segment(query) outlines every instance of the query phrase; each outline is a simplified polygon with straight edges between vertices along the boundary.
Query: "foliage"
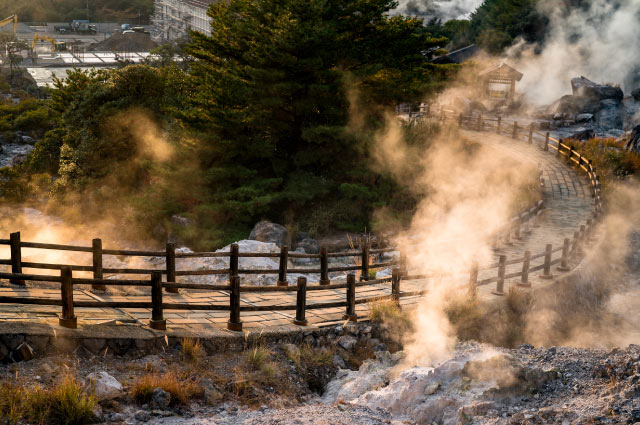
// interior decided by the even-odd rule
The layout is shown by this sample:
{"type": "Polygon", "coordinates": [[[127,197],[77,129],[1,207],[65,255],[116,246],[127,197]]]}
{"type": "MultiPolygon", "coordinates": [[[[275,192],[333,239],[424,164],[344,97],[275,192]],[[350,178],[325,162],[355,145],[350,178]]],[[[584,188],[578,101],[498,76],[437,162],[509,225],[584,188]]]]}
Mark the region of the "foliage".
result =
{"type": "MultiPolygon", "coordinates": [[[[368,223],[373,206],[387,204],[392,185],[389,180],[372,172],[369,167],[368,151],[375,124],[353,128],[350,112],[361,115],[365,123],[377,122],[376,111],[369,111],[365,104],[392,105],[401,100],[412,100],[438,88],[447,71],[429,64],[422,52],[445,42],[424,35],[420,19],[385,16],[393,2],[386,0],[368,1],[342,0],[338,4],[321,0],[235,0],[216,3],[209,11],[212,20],[212,36],[193,33],[193,42],[187,49],[197,60],[192,67],[195,85],[201,88],[192,99],[194,108],[183,118],[199,131],[206,144],[206,182],[210,195],[205,217],[197,213],[210,227],[247,229],[261,217],[287,223],[295,222],[324,231],[330,228],[361,229],[368,223]]],[[[216,244],[229,242],[222,237],[216,244]]]]}
{"type": "Polygon", "coordinates": [[[624,142],[620,142],[613,139],[592,139],[585,143],[576,144],[574,147],[580,154],[591,160],[594,167],[596,168],[603,192],[607,193],[612,183],[617,180],[623,180],[640,175],[640,154],[624,149],[624,142]]]}
{"type": "Polygon", "coordinates": [[[197,364],[202,358],[205,353],[202,347],[201,347],[199,339],[196,338],[186,337],[183,338],[181,343],[182,357],[186,361],[197,364]]]}
{"type": "Polygon", "coordinates": [[[17,131],[31,132],[37,135],[41,135],[46,131],[54,127],[56,123],[57,114],[48,108],[47,102],[32,98],[28,98],[21,101],[17,104],[6,102],[0,102],[0,132],[17,131]]]}
{"type": "Polygon", "coordinates": [[[29,389],[21,385],[6,382],[0,385],[0,414],[8,424],[29,423],[45,425],[80,425],[92,423],[94,418],[93,410],[97,403],[95,398],[87,394],[85,389],[71,375],[66,375],[61,382],[50,389],[37,388],[29,389]]]}
{"type": "Polygon", "coordinates": [[[14,0],[0,0],[0,16],[4,17],[17,14],[21,22],[70,22],[75,19],[87,19],[87,4],[89,8],[89,19],[96,22],[121,22],[125,21],[137,24],[147,24],[153,11],[153,0],[93,0],[87,3],[86,0],[25,0],[18,2],[14,0]]]}

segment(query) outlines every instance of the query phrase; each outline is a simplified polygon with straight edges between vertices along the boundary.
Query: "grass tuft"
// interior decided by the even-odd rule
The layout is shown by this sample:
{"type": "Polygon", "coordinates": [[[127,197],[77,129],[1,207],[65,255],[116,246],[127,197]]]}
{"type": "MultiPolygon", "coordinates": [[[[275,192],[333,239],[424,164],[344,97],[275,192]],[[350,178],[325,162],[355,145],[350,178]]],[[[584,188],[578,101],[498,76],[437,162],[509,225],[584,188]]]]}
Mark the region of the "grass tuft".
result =
{"type": "Polygon", "coordinates": [[[44,389],[37,387],[31,389],[12,383],[4,383],[0,385],[0,416],[4,419],[3,423],[10,424],[29,423],[41,425],[82,425],[92,423],[94,416],[93,411],[97,403],[95,398],[87,393],[86,389],[70,375],[66,375],[60,383],[50,389],[44,389]]]}
{"type": "Polygon", "coordinates": [[[201,398],[204,394],[203,389],[195,382],[180,379],[176,373],[170,372],[163,375],[145,375],[136,381],[131,392],[133,399],[139,404],[145,404],[150,402],[152,398],[152,393],[155,388],[160,388],[171,395],[170,406],[183,405],[187,406],[193,398],[201,398]]]}
{"type": "Polygon", "coordinates": [[[266,346],[261,345],[257,345],[253,348],[247,351],[247,361],[250,366],[255,370],[261,370],[264,365],[271,359],[272,353],[266,346]]]}
{"type": "Polygon", "coordinates": [[[200,340],[196,338],[184,337],[181,342],[181,349],[182,351],[181,355],[183,359],[189,362],[194,363],[199,363],[204,355],[204,352],[200,344],[200,340]]]}

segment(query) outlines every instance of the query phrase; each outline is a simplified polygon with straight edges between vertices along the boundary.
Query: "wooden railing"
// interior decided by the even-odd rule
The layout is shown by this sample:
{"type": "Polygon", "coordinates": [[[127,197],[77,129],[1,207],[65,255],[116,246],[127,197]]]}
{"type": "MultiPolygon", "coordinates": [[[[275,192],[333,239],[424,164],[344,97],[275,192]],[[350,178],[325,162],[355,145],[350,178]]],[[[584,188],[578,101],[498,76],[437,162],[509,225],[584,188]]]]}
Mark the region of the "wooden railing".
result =
{"type": "MultiPolygon", "coordinates": [[[[499,254],[493,263],[481,265],[474,261],[466,270],[456,274],[418,274],[407,270],[406,255],[411,246],[370,249],[366,247],[358,251],[346,252],[330,252],[324,247],[316,254],[294,253],[284,245],[278,253],[240,252],[238,244],[232,244],[227,252],[202,252],[186,253],[176,252],[174,244],[168,243],[164,251],[103,249],[101,239],[94,239],[91,247],[21,241],[20,232],[12,233],[9,239],[0,239],[0,245],[10,245],[10,259],[0,259],[0,265],[11,265],[11,273],[0,273],[0,279],[8,279],[12,284],[25,285],[26,281],[60,283],[60,299],[29,297],[0,296],[0,303],[61,306],[60,325],[74,329],[78,324],[73,308],[148,308],[152,310],[150,326],[155,329],[166,329],[165,310],[206,311],[229,311],[228,330],[242,331],[241,312],[260,311],[295,311],[294,325],[307,325],[306,311],[315,309],[344,308],[344,320],[357,321],[355,305],[386,299],[398,301],[402,298],[424,295],[429,291],[401,291],[401,280],[443,278],[462,281],[461,286],[474,293],[479,286],[496,283],[494,294],[503,295],[505,279],[519,278],[519,286],[530,287],[529,275],[540,270],[542,279],[552,279],[552,266],[559,265],[558,270],[568,271],[570,258],[579,255],[592,236],[595,224],[602,216],[603,207],[598,177],[590,161],[561,141],[515,123],[507,124],[500,118],[466,117],[442,109],[438,119],[457,121],[459,125],[480,131],[492,129],[501,134],[506,133],[516,139],[523,135],[528,143],[541,143],[541,148],[546,151],[553,150],[566,157],[586,173],[592,188],[596,207],[592,217],[558,248],[548,243],[543,252],[535,253],[526,250],[521,257],[511,259],[499,254]],[[95,289],[103,290],[110,286],[151,287],[151,301],[75,301],[73,289],[75,285],[90,285],[95,289]],[[92,265],[54,264],[22,261],[22,248],[91,253],[92,265]],[[163,288],[168,292],[176,292],[180,289],[193,289],[219,291],[228,294],[228,303],[198,304],[163,301],[163,288]],[[161,257],[165,258],[165,269],[112,268],[103,267],[104,256],[161,257]],[[296,292],[296,302],[288,304],[260,305],[243,305],[240,297],[242,293],[259,293],[296,292]],[[229,266],[223,269],[193,270],[176,270],[176,258],[227,258],[229,266]],[[239,267],[239,258],[279,258],[278,269],[244,269],[239,267]],[[307,292],[344,290],[344,299],[339,301],[307,304],[307,292]],[[277,284],[273,286],[240,285],[240,275],[277,274],[277,284]],[[228,284],[209,284],[178,282],[178,276],[202,276],[228,275],[228,284]],[[388,295],[362,298],[356,298],[356,288],[389,283],[388,295]],[[307,285],[307,278],[301,275],[294,286],[287,283],[288,274],[319,274],[318,284],[307,285]],[[357,258],[361,264],[329,267],[329,257],[357,258]],[[320,266],[288,268],[289,259],[315,259],[320,266]],[[392,266],[391,278],[371,279],[368,271],[392,266]],[[399,260],[372,263],[372,258],[380,254],[400,251],[399,260]],[[104,279],[106,273],[128,275],[148,275],[150,279],[104,279]],[[345,283],[332,283],[330,277],[331,272],[349,272],[345,283]],[[59,270],[59,275],[24,274],[23,269],[59,270]],[[91,278],[74,277],[73,272],[90,272],[91,278]],[[518,271],[506,273],[513,266],[518,266],[518,271]],[[360,272],[359,282],[354,272],[360,272]],[[481,272],[485,277],[479,278],[481,272]]],[[[506,223],[494,233],[493,243],[496,250],[500,242],[507,244],[522,237],[536,223],[545,203],[541,200],[506,223]]]]}

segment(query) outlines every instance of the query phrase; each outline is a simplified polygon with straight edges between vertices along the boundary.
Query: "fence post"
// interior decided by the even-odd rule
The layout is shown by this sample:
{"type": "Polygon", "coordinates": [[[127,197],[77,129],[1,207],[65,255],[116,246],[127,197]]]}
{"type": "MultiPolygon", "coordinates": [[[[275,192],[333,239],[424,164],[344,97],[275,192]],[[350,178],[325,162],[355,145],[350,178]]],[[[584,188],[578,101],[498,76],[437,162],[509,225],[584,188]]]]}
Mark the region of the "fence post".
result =
{"type": "Polygon", "coordinates": [[[459,115],[458,122],[458,126],[461,127],[462,127],[463,121],[463,115],[461,112],[459,115]]]}
{"type": "Polygon", "coordinates": [[[570,240],[569,238],[565,238],[563,244],[563,248],[562,252],[561,263],[559,267],[557,267],[558,272],[559,271],[569,271],[568,262],[568,258],[570,247],[570,240]]]}
{"type": "Polygon", "coordinates": [[[513,139],[517,139],[518,125],[518,123],[516,122],[514,122],[513,132],[512,137],[513,139]]]}
{"type": "Polygon", "coordinates": [[[500,255],[499,257],[498,274],[498,278],[496,288],[496,290],[491,292],[495,295],[499,295],[500,296],[504,295],[504,280],[506,265],[506,255],[500,255]]]}
{"type": "Polygon", "coordinates": [[[587,219],[586,224],[585,242],[588,244],[591,242],[593,231],[593,220],[591,219],[587,219]]]}
{"type": "MultiPolygon", "coordinates": [[[[93,258],[93,278],[99,280],[103,280],[103,272],[102,243],[101,239],[96,238],[92,240],[93,258]]],[[[105,284],[92,284],[92,288],[95,290],[99,290],[104,291],[107,289],[105,284]]]]}
{"type": "Polygon", "coordinates": [[[497,122],[497,134],[500,134],[501,130],[501,126],[502,118],[500,117],[498,117],[497,122]]]}
{"type": "Polygon", "coordinates": [[[396,267],[392,269],[392,281],[391,290],[393,298],[397,304],[399,304],[400,298],[400,282],[401,274],[400,269],[396,267]]]}
{"type": "Polygon", "coordinates": [[[369,280],[369,249],[368,245],[364,244],[362,251],[362,260],[361,258],[362,265],[361,276],[360,280],[369,280]]]}
{"type": "Polygon", "coordinates": [[[297,288],[296,311],[296,316],[293,322],[296,325],[303,326],[307,326],[308,322],[305,317],[306,309],[306,293],[307,281],[305,277],[300,276],[297,280],[297,288]]]}
{"type": "Polygon", "coordinates": [[[320,258],[321,274],[319,284],[322,285],[329,285],[330,281],[328,273],[328,251],[326,247],[321,248],[320,258]]]}
{"type": "MultiPolygon", "coordinates": [[[[11,258],[12,274],[22,274],[21,255],[21,245],[20,232],[10,233],[10,248],[11,258]]],[[[10,283],[17,285],[25,286],[25,281],[20,279],[10,279],[10,283]]]]}
{"type": "Polygon", "coordinates": [[[234,243],[235,244],[231,244],[230,249],[229,273],[230,282],[234,277],[239,276],[238,269],[239,271],[239,248],[238,244],[234,243]]]}
{"type": "Polygon", "coordinates": [[[549,142],[550,134],[548,131],[545,136],[544,149],[544,151],[548,151],[549,149],[549,142]]]}
{"type": "Polygon", "coordinates": [[[551,266],[552,248],[552,244],[547,244],[546,247],[544,261],[544,265],[543,274],[539,276],[540,278],[545,279],[551,279],[554,277],[551,273],[551,266]]]}
{"type": "Polygon", "coordinates": [[[533,123],[530,124],[528,139],[528,143],[531,144],[532,144],[533,140],[533,123]]]}
{"type": "Polygon", "coordinates": [[[399,268],[400,276],[402,277],[406,277],[408,273],[407,262],[406,254],[405,252],[401,250],[400,253],[399,264],[399,268]]]}
{"type": "Polygon", "coordinates": [[[574,255],[578,253],[578,252],[579,246],[578,248],[579,240],[579,232],[577,231],[575,231],[573,237],[571,250],[574,255]]]}
{"type": "Polygon", "coordinates": [[[166,321],[163,317],[162,273],[158,272],[152,272],[151,277],[152,314],[150,322],[150,328],[157,330],[166,330],[166,321]]]}
{"type": "Polygon", "coordinates": [[[518,286],[525,287],[531,287],[531,285],[529,281],[529,277],[530,261],[531,252],[527,250],[524,254],[524,257],[522,270],[521,281],[518,286]]]}
{"type": "Polygon", "coordinates": [[[507,226],[506,233],[504,237],[504,243],[507,245],[512,245],[511,236],[511,225],[507,226]]]}
{"type": "Polygon", "coordinates": [[[470,271],[469,284],[468,293],[470,297],[475,298],[477,294],[477,283],[479,270],[479,266],[477,261],[473,261],[471,267],[470,271]]]}
{"type": "Polygon", "coordinates": [[[343,317],[343,319],[353,322],[357,322],[357,316],[355,310],[355,290],[356,286],[354,274],[348,274],[347,277],[346,302],[346,313],[343,317]]]}
{"type": "Polygon", "coordinates": [[[477,131],[481,131],[483,126],[483,123],[482,114],[479,114],[476,129],[477,131]]]}
{"type": "Polygon", "coordinates": [[[582,254],[584,248],[586,244],[586,227],[585,225],[581,225],[580,227],[579,242],[579,248],[582,254]]]}
{"type": "Polygon", "coordinates": [[[240,279],[237,275],[231,277],[230,282],[230,318],[227,324],[227,329],[229,330],[241,332],[242,330],[242,323],[240,320],[240,279]]]}
{"type": "MultiPolygon", "coordinates": [[[[176,276],[175,253],[175,244],[171,243],[166,243],[166,274],[168,283],[176,283],[176,276]]],[[[179,293],[178,288],[166,288],[166,292],[171,293],[179,293]]]]}
{"type": "Polygon", "coordinates": [[[73,329],[77,329],[77,319],[74,313],[73,296],[73,292],[72,271],[70,266],[63,266],[61,269],[61,287],[62,309],[62,315],[59,319],[59,325],[66,328],[73,329]]]}
{"type": "Polygon", "coordinates": [[[288,286],[287,276],[288,260],[288,246],[282,244],[279,260],[279,274],[277,282],[277,286],[288,286]]]}
{"type": "Polygon", "coordinates": [[[514,234],[514,238],[518,240],[522,239],[521,233],[521,229],[522,221],[521,217],[518,217],[518,219],[516,223],[515,233],[514,234]]]}
{"type": "Polygon", "coordinates": [[[559,157],[561,156],[561,152],[563,143],[563,139],[561,138],[559,139],[558,140],[558,148],[556,154],[557,157],[559,157]]]}

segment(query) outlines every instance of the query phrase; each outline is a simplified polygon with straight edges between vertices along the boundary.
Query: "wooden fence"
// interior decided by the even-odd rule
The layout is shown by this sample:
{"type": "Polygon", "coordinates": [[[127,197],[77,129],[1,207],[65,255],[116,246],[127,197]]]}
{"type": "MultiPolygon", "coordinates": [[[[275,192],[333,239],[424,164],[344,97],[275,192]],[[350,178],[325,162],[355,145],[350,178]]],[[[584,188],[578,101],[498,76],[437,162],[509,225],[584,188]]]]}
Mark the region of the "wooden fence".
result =
{"type": "MultiPolygon", "coordinates": [[[[10,234],[10,239],[0,239],[0,245],[10,245],[10,259],[0,259],[0,265],[11,265],[11,273],[0,273],[0,279],[7,279],[14,285],[25,285],[26,281],[60,283],[61,299],[29,297],[0,296],[0,304],[49,305],[62,307],[62,314],[59,320],[61,326],[75,328],[78,323],[73,308],[143,308],[152,310],[150,325],[153,329],[166,330],[165,310],[207,311],[229,311],[228,330],[242,331],[241,311],[295,311],[294,325],[307,325],[306,311],[315,309],[344,308],[344,320],[357,321],[355,305],[386,299],[398,301],[402,298],[423,295],[428,291],[401,291],[401,280],[426,279],[443,275],[412,274],[407,270],[406,253],[411,247],[371,249],[366,247],[354,252],[329,252],[324,246],[317,255],[291,252],[284,245],[279,253],[240,252],[237,244],[231,244],[228,252],[177,253],[174,244],[167,244],[165,251],[147,251],[103,249],[101,239],[94,239],[91,247],[20,241],[20,232],[10,234]],[[151,287],[151,301],[73,301],[73,285],[91,285],[93,289],[104,290],[108,286],[151,287]],[[54,264],[22,261],[22,248],[91,253],[92,265],[54,264]],[[180,289],[193,289],[228,292],[228,304],[164,303],[163,289],[175,293],[180,289]],[[165,269],[103,268],[104,256],[164,257],[165,269]],[[296,292],[296,303],[281,305],[242,305],[240,295],[244,293],[296,292]],[[203,270],[176,270],[176,258],[228,258],[228,268],[203,270]],[[239,267],[239,259],[252,257],[277,258],[280,263],[278,269],[243,269],[239,267]],[[307,304],[307,292],[326,290],[344,290],[344,301],[307,304]],[[240,285],[240,275],[273,274],[278,276],[276,286],[240,285]],[[390,283],[390,295],[356,299],[356,288],[390,283]],[[202,276],[228,275],[228,284],[206,284],[177,282],[179,276],[202,276]],[[288,285],[287,273],[296,274],[319,274],[318,284],[308,285],[305,277],[299,276],[295,285],[288,285]],[[289,259],[315,259],[320,266],[288,268],[289,259]],[[361,264],[333,267],[329,267],[329,258],[336,257],[356,259],[361,264]],[[380,279],[370,279],[370,270],[392,267],[392,277],[380,279]],[[372,261],[377,255],[401,250],[399,260],[380,262],[372,261]],[[104,279],[106,273],[129,275],[147,275],[150,279],[104,279]],[[39,275],[23,273],[23,269],[59,270],[59,275],[39,275]],[[345,283],[332,283],[330,277],[331,272],[349,272],[345,283]],[[90,272],[91,278],[75,278],[72,272],[90,272]],[[356,272],[360,273],[360,280],[356,281],[356,272]]],[[[524,134],[527,143],[540,142],[536,137],[542,137],[542,148],[546,151],[551,149],[566,157],[586,173],[591,184],[596,204],[593,220],[589,220],[558,248],[548,244],[543,252],[533,253],[526,251],[522,257],[511,259],[499,254],[495,263],[483,265],[474,262],[461,274],[466,276],[462,285],[475,293],[478,286],[496,282],[495,295],[503,295],[505,279],[520,278],[519,286],[530,287],[529,274],[542,270],[541,278],[552,279],[552,266],[559,265],[558,270],[568,271],[571,256],[579,255],[582,248],[591,238],[595,223],[602,215],[602,202],[597,174],[590,161],[583,157],[571,147],[551,137],[520,126],[516,123],[506,124],[499,118],[494,120],[457,115],[451,111],[442,110],[439,116],[441,120],[456,120],[459,124],[479,131],[493,129],[501,134],[506,132],[516,139],[524,134]],[[477,278],[481,270],[485,275],[495,268],[495,275],[482,279],[477,278]],[[506,273],[508,266],[522,265],[518,272],[506,273]]],[[[534,226],[544,207],[543,200],[513,218],[495,233],[494,245],[520,238],[534,226]]]]}

